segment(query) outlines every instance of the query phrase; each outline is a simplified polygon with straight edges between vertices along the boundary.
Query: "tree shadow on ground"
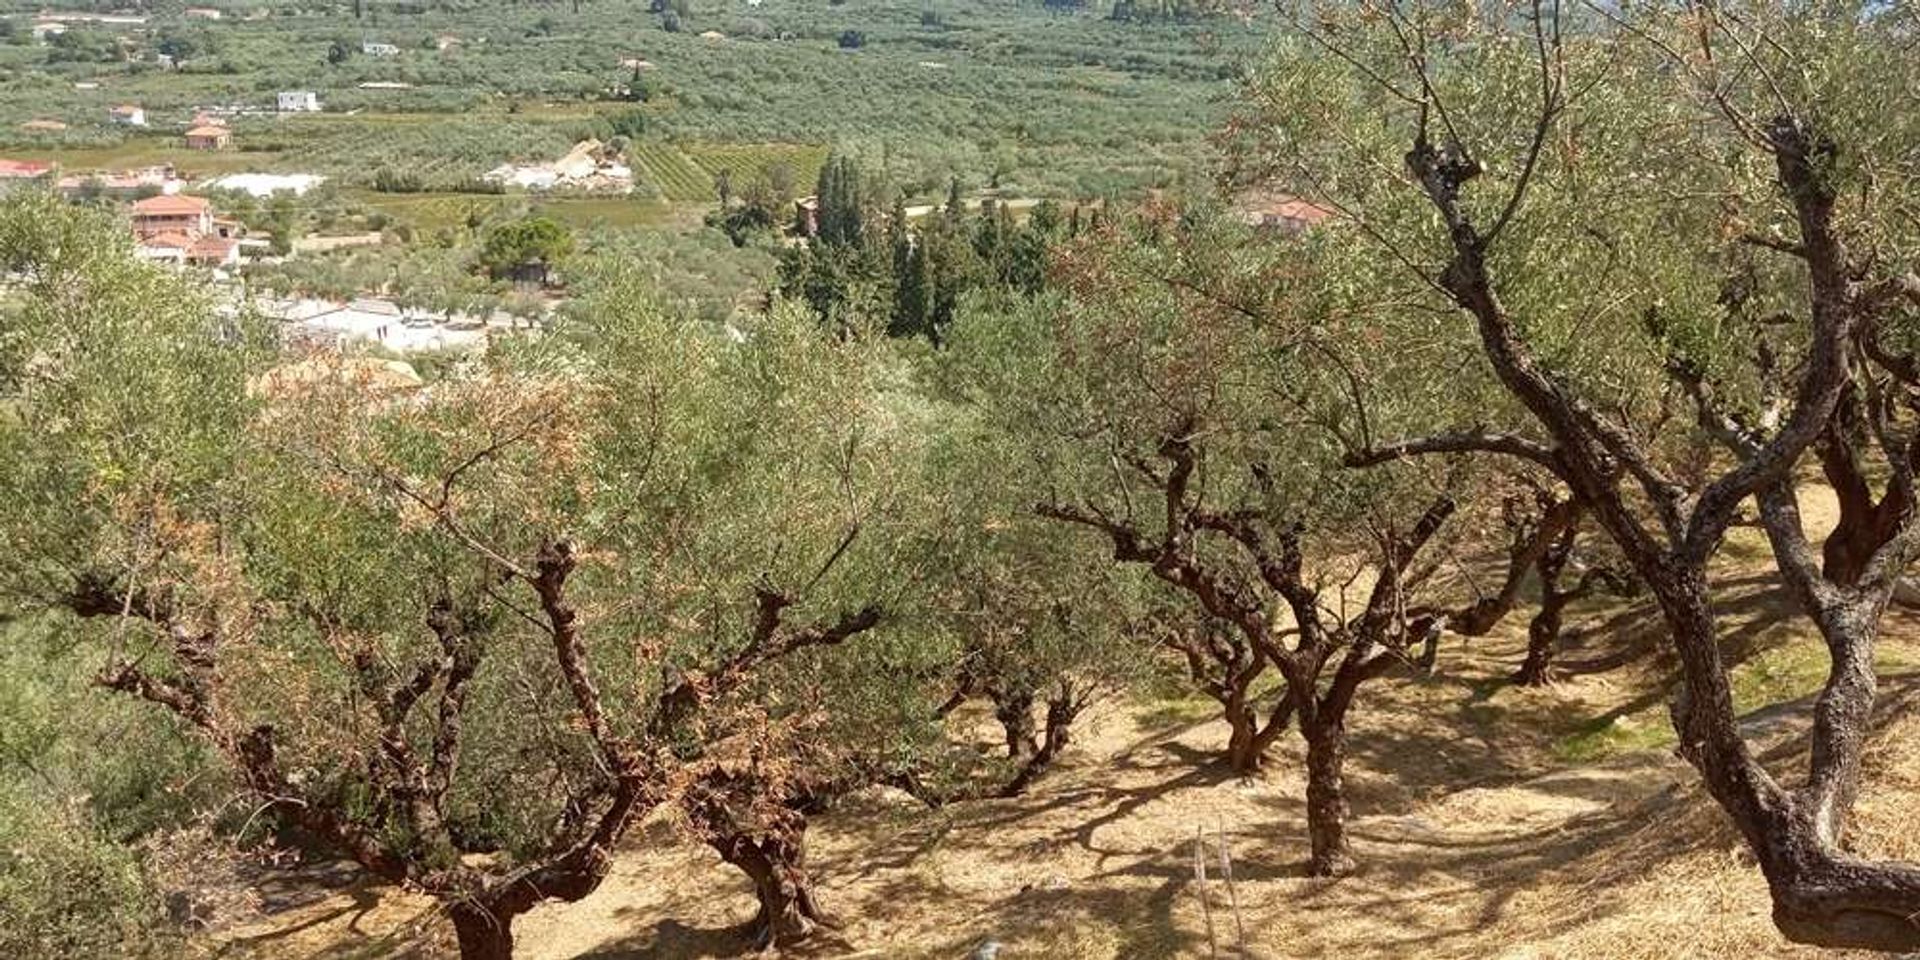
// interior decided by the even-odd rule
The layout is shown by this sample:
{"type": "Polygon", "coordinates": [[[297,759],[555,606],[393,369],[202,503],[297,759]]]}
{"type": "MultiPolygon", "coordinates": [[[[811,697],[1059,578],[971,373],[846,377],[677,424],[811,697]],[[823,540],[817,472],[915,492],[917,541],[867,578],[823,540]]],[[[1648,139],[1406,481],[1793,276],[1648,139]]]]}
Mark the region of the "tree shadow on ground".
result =
{"type": "Polygon", "coordinates": [[[222,943],[212,956],[217,957],[241,956],[260,951],[270,954],[276,953],[275,946],[305,931],[349,917],[344,930],[353,937],[316,956],[338,958],[381,953],[398,945],[392,933],[376,934],[362,929],[362,921],[380,905],[384,886],[366,882],[357,882],[343,892],[347,902],[313,913],[297,922],[262,933],[231,938],[222,943]]]}

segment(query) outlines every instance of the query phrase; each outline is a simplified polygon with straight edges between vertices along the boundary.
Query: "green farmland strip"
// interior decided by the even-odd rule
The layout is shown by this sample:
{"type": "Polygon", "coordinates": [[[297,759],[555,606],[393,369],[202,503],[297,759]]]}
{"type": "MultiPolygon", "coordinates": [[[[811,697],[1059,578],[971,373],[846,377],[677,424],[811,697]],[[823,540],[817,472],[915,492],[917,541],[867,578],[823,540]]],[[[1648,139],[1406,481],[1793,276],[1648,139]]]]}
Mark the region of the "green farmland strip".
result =
{"type": "Polygon", "coordinates": [[[713,197],[714,185],[712,176],[693,161],[675,145],[660,143],[644,143],[631,146],[629,155],[637,174],[644,181],[656,185],[665,199],[681,202],[709,201],[713,197]]]}

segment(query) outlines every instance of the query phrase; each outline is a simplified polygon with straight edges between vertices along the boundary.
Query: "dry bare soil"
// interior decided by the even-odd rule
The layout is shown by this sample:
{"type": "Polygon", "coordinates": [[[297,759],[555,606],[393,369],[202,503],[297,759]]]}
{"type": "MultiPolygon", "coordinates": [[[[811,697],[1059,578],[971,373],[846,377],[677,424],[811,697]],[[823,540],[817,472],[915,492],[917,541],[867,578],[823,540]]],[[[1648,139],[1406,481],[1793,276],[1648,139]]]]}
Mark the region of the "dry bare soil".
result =
{"type": "MultiPolygon", "coordinates": [[[[1564,681],[1546,690],[1517,689],[1503,682],[1521,654],[1526,610],[1493,638],[1450,642],[1433,677],[1380,682],[1357,710],[1349,779],[1360,873],[1337,881],[1306,879],[1300,747],[1287,742],[1261,778],[1242,782],[1210,762],[1226,735],[1201,702],[1115,703],[1084,719],[1066,763],[1025,797],[928,811],[884,792],[865,796],[814,822],[810,853],[824,903],[844,928],[788,957],[961,958],[994,939],[1004,960],[1205,957],[1813,957],[1821,952],[1785,944],[1770,926],[1763,880],[1672,747],[1664,710],[1674,671],[1655,615],[1641,603],[1586,605],[1570,617],[1564,681]],[[1195,833],[1225,834],[1233,862],[1231,890],[1212,859],[1204,896],[1193,872],[1195,833]]],[[[516,924],[523,957],[699,958],[743,956],[749,949],[738,928],[755,910],[746,881],[661,820],[636,831],[605,886],[582,903],[542,907],[516,924]]],[[[203,938],[211,953],[232,957],[450,956],[449,936],[428,900],[362,882],[349,869],[291,871],[259,883],[264,908],[203,938]]],[[[1824,673],[1823,653],[1770,575],[1758,534],[1737,530],[1722,570],[1724,641],[1749,729],[1786,777],[1801,768],[1808,700],[1824,673]]],[[[1920,777],[1920,616],[1890,612],[1882,660],[1882,715],[1853,840],[1863,853],[1920,859],[1914,812],[1920,777]]]]}

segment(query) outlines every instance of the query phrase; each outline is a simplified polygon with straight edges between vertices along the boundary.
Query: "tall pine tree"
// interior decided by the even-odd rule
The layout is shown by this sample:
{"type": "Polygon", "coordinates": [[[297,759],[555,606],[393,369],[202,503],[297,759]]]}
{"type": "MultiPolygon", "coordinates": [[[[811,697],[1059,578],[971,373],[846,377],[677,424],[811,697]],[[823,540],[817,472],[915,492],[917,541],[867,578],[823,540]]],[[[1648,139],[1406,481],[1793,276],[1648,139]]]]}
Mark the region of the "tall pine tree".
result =
{"type": "Polygon", "coordinates": [[[863,230],[863,194],[860,173],[852,158],[834,154],[821,169],[817,187],[816,242],[840,246],[853,246],[860,242],[863,230]]]}

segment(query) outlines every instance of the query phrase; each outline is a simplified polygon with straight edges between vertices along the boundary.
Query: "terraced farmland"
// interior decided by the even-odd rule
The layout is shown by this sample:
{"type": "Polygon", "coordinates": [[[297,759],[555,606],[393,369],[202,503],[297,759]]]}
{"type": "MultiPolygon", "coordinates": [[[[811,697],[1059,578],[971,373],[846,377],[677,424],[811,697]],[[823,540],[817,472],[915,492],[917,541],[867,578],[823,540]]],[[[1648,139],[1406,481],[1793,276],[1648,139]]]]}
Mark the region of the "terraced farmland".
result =
{"type": "Polygon", "coordinates": [[[642,182],[655,185],[666,200],[678,202],[700,202],[714,199],[714,177],[672,143],[635,143],[629,148],[628,156],[637,176],[642,182]]]}
{"type": "Polygon", "coordinates": [[[760,175],[775,165],[784,164],[791,170],[795,187],[802,193],[810,192],[827,157],[828,149],[820,145],[777,143],[752,144],[694,143],[682,149],[697,164],[714,177],[724,170],[730,171],[736,187],[760,175]]]}
{"type": "Polygon", "coordinates": [[[634,144],[629,150],[629,159],[641,181],[657,187],[664,198],[676,202],[706,202],[714,200],[715,179],[721,171],[728,171],[737,189],[776,165],[785,164],[792,173],[792,184],[802,193],[809,192],[828,153],[825,146],[784,143],[741,144],[697,142],[681,144],[654,142],[634,144]]]}

